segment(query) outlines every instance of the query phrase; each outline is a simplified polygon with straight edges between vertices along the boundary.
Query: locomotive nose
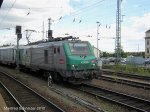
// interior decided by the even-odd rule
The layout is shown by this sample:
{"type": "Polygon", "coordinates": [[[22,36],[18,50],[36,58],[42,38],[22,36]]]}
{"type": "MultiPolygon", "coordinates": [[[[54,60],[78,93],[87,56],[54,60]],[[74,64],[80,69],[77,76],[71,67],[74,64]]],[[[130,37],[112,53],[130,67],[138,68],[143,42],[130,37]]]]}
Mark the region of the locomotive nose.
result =
{"type": "Polygon", "coordinates": [[[70,66],[71,70],[82,70],[95,69],[97,67],[97,63],[95,58],[93,58],[90,56],[78,56],[74,57],[70,57],[70,61],[71,60],[69,64],[67,65],[70,66]]]}

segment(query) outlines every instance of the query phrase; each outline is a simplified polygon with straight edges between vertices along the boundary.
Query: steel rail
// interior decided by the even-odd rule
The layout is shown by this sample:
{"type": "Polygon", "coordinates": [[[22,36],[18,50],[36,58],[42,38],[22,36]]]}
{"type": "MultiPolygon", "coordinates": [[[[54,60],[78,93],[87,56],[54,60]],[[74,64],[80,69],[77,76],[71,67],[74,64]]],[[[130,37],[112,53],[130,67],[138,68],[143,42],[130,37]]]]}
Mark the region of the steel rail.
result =
{"type": "Polygon", "coordinates": [[[116,74],[118,76],[127,77],[131,78],[140,79],[148,81],[150,81],[150,77],[146,76],[144,76],[136,74],[127,73],[121,72],[117,72],[110,70],[102,69],[104,70],[102,70],[104,74],[110,74],[112,75],[116,74]]]}
{"type": "MultiPolygon", "coordinates": [[[[25,103],[29,103],[28,102],[32,104],[32,106],[38,107],[39,106],[42,104],[43,105],[50,111],[57,112],[65,112],[64,110],[59,107],[49,100],[47,99],[43,96],[38,93],[26,85],[14,78],[6,73],[5,73],[1,71],[0,72],[1,73],[0,77],[2,77],[2,74],[5,78],[5,79],[3,77],[3,79],[1,78],[2,81],[1,82],[3,82],[3,86],[4,84],[6,88],[7,85],[7,88],[10,92],[12,94],[16,94],[11,90],[13,89],[9,89],[12,87],[8,87],[7,83],[8,83],[10,83],[10,82],[8,82],[7,81],[6,77],[7,78],[9,78],[9,81],[11,80],[11,84],[11,85],[15,84],[19,88],[21,87],[23,89],[23,93],[22,90],[19,90],[22,95],[21,94],[22,98],[26,97],[24,98],[29,98],[27,99],[20,100],[22,99],[18,97],[19,95],[20,94],[14,95],[13,95],[14,97],[20,105],[21,106],[24,108],[24,106],[25,108],[27,104],[25,103]],[[4,81],[2,80],[4,80],[6,81],[4,81]],[[24,100],[26,101],[23,101],[24,100]]],[[[46,111],[48,110],[44,110],[42,111],[46,111]]],[[[39,111],[38,109],[37,111],[39,111]]]]}
{"type": "Polygon", "coordinates": [[[19,109],[22,109],[20,111],[26,112],[26,111],[20,103],[15,97],[4,84],[0,81],[0,83],[7,92],[7,94],[8,92],[11,97],[12,97],[19,107],[19,109]]]}
{"type": "Polygon", "coordinates": [[[126,79],[122,79],[118,77],[116,78],[109,76],[111,77],[108,77],[104,75],[103,75],[97,79],[102,80],[104,80],[117,83],[128,85],[135,87],[146,89],[150,89],[150,84],[137,81],[133,81],[126,79]]]}
{"type": "Polygon", "coordinates": [[[82,84],[81,86],[75,87],[77,89],[87,93],[93,95],[97,97],[102,98],[109,101],[114,102],[117,104],[127,107],[128,109],[132,109],[137,111],[140,112],[150,112],[150,101],[145,99],[140,98],[133,96],[118,92],[103,88],[95,85],[87,84],[82,84]]]}
{"type": "MultiPolygon", "coordinates": [[[[105,111],[95,105],[91,102],[90,102],[78,97],[79,96],[75,96],[69,93],[69,94],[63,91],[60,91],[59,89],[51,87],[51,90],[55,91],[57,93],[70,99],[77,103],[78,103],[93,111],[94,112],[103,112],[105,111]]],[[[4,72],[4,71],[3,70],[3,72],[4,72]]],[[[20,83],[21,83],[21,82],[20,81],[20,83]]],[[[67,85],[67,87],[68,87],[68,86],[67,85]]],[[[72,87],[72,86],[71,85],[71,87],[72,87]]]]}

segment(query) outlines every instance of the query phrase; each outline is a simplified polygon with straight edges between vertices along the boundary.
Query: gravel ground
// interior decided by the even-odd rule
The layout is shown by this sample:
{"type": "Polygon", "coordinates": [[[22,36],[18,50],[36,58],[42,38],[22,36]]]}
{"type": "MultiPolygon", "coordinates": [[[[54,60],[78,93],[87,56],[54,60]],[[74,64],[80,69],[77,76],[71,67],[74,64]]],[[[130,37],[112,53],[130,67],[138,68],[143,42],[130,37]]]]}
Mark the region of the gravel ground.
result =
{"type": "Polygon", "coordinates": [[[141,88],[132,87],[127,85],[115,83],[116,82],[111,82],[103,80],[93,79],[91,83],[99,86],[102,87],[116,91],[125,93],[131,95],[137,96],[142,98],[150,100],[150,90],[146,90],[141,88]]]}
{"type": "MultiPolygon", "coordinates": [[[[41,79],[34,76],[28,75],[25,73],[21,73],[18,75],[16,75],[15,70],[6,68],[4,67],[0,67],[0,69],[6,70],[7,71],[12,74],[19,79],[20,79],[25,83],[29,85],[34,89],[38,91],[43,95],[48,97],[50,99],[56,104],[62,106],[65,111],[70,112],[90,112],[90,110],[86,108],[75,102],[74,102],[67,98],[63,96],[58,94],[51,89],[52,88],[47,87],[47,83],[46,81],[41,79]]],[[[73,95],[77,96],[89,102],[91,102],[95,105],[108,112],[130,112],[130,111],[125,109],[125,108],[119,106],[103,100],[96,97],[94,97],[85,93],[69,88],[67,88],[67,87],[54,84],[53,87],[56,88],[61,91],[72,94],[73,95]]],[[[96,82],[96,80],[93,80],[92,83],[96,82]]]]}
{"type": "MultiPolygon", "coordinates": [[[[15,73],[16,71],[12,69],[4,68],[3,69],[3,70],[7,70],[8,73],[10,73],[16,78],[20,80],[24,83],[31,87],[33,89],[37,91],[44,96],[45,96],[50,99],[50,101],[54,102],[54,103],[62,108],[67,112],[90,112],[90,110],[81,106],[80,105],[75,103],[75,102],[70,101],[69,99],[65,98],[53,91],[48,87],[47,86],[47,82],[44,80],[42,80],[38,78],[28,75],[24,73],[21,73],[21,72],[18,74],[15,73]]],[[[1,70],[1,66],[0,68],[1,70]]]]}

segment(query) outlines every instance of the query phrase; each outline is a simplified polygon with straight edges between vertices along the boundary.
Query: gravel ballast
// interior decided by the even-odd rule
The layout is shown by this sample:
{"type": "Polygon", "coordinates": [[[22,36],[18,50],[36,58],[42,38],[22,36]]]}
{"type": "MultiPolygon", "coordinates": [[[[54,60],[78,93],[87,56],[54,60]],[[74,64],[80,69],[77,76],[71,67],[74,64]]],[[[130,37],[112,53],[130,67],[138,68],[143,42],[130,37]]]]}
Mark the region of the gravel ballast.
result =
{"type": "MultiPolygon", "coordinates": [[[[47,81],[42,79],[38,77],[38,78],[34,76],[24,73],[20,72],[19,74],[16,74],[16,71],[13,69],[8,68],[4,67],[0,67],[0,69],[2,69],[10,73],[15,77],[22,81],[23,82],[27,84],[32,88],[37,91],[51,100],[57,105],[61,106],[65,111],[70,112],[88,112],[92,111],[88,109],[81,105],[76,102],[72,101],[66,97],[63,96],[57,93],[47,86],[47,81]]],[[[110,112],[127,112],[129,111],[124,108],[115,104],[113,104],[111,103],[98,98],[87,94],[80,91],[74,90],[76,89],[67,88],[67,87],[54,84],[53,83],[53,88],[56,88],[61,91],[72,94],[73,95],[77,96],[89,102],[90,102],[98,107],[99,107],[105,111],[110,112]]],[[[95,80],[91,81],[93,82],[94,81],[95,83],[95,80]]]]}

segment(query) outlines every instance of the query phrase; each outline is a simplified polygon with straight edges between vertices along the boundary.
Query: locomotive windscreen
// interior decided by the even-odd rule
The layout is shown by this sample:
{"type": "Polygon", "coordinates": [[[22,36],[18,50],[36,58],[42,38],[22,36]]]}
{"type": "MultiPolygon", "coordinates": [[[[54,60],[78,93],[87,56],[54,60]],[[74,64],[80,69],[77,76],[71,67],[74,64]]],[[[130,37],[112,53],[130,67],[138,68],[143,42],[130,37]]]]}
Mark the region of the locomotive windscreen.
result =
{"type": "Polygon", "coordinates": [[[90,50],[88,44],[86,43],[69,43],[70,49],[72,54],[90,54],[90,50]]]}

